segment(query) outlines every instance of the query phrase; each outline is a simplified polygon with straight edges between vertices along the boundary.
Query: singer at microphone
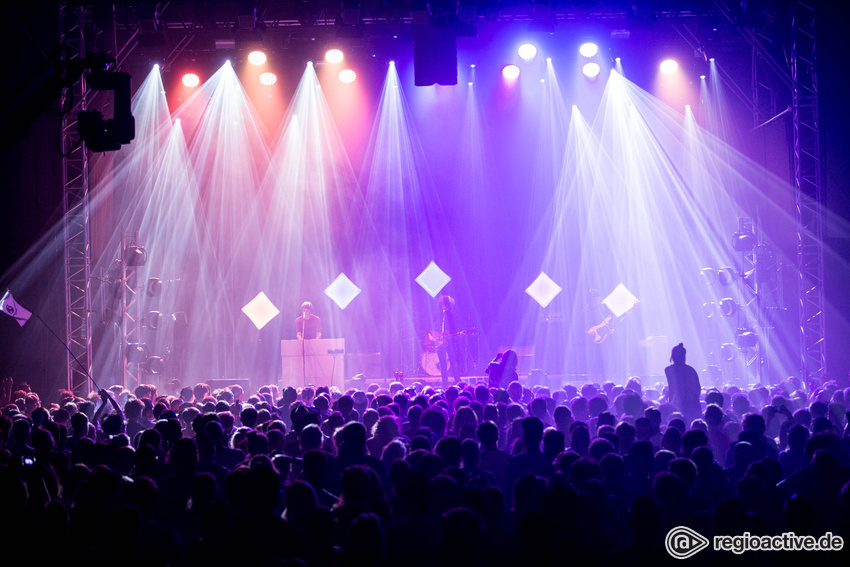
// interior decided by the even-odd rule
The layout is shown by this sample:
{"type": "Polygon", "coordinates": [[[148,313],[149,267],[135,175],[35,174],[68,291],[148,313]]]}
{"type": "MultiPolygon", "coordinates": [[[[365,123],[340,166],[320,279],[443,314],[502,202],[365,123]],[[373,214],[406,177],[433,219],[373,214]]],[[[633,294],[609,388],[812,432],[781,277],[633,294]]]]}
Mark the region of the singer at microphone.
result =
{"type": "Polygon", "coordinates": [[[317,316],[313,314],[313,306],[311,302],[305,300],[300,309],[302,314],[295,320],[296,331],[298,340],[309,339],[317,339],[321,338],[321,319],[317,316]]]}

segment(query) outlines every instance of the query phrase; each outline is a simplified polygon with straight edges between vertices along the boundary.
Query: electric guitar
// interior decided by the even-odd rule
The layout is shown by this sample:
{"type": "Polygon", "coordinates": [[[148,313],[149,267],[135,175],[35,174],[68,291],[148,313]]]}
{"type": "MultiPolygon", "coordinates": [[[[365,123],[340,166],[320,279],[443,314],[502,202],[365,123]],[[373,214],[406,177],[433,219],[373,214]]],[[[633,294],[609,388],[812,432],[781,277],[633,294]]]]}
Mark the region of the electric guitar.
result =
{"type": "Polygon", "coordinates": [[[423,341],[425,350],[429,352],[435,352],[446,343],[447,340],[469,334],[474,334],[477,330],[473,327],[462,331],[450,334],[439,331],[431,331],[426,334],[423,341]]]}
{"type": "Polygon", "coordinates": [[[587,333],[595,344],[600,344],[615,331],[611,324],[612,320],[612,316],[606,316],[600,324],[593,326],[585,332],[587,333]]]}
{"type": "MultiPolygon", "coordinates": [[[[600,324],[591,327],[585,332],[595,344],[599,344],[605,341],[607,337],[614,333],[614,329],[613,322],[616,320],[611,316],[606,316],[600,324]]],[[[632,310],[630,309],[617,318],[616,321],[620,321],[632,310]]],[[[640,302],[636,301],[632,307],[638,306],[640,302]]]]}

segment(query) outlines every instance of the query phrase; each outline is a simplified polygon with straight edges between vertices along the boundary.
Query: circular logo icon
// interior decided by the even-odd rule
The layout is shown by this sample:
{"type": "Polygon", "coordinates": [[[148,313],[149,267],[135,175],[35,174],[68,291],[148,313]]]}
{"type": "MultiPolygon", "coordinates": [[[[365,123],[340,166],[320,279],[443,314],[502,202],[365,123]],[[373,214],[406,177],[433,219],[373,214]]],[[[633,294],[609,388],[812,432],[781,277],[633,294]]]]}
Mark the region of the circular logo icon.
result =
{"type": "Polygon", "coordinates": [[[689,528],[681,525],[670,530],[665,539],[665,546],[667,551],[673,558],[680,559],[686,559],[691,557],[709,545],[709,540],[700,534],[689,528]]]}

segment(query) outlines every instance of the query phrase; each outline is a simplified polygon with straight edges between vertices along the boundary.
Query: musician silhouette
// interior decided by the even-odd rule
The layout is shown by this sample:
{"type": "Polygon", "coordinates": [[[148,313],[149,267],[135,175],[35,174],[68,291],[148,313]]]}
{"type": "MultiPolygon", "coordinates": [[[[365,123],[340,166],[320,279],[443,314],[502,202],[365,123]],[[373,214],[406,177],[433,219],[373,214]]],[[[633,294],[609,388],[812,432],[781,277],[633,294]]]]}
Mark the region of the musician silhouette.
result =
{"type": "Polygon", "coordinates": [[[438,305],[441,309],[440,332],[442,340],[437,348],[437,352],[443,388],[447,388],[449,384],[448,376],[450,370],[456,384],[460,382],[459,355],[459,346],[456,336],[458,332],[453,313],[455,301],[451,296],[444,294],[437,298],[438,305]]]}
{"type": "Polygon", "coordinates": [[[613,331],[607,326],[606,322],[610,323],[613,319],[613,315],[610,310],[603,302],[602,293],[597,289],[588,290],[584,311],[584,331],[587,336],[585,340],[586,364],[586,371],[590,376],[592,380],[602,381],[610,377],[606,376],[607,351],[611,349],[604,339],[613,331]],[[601,335],[604,340],[597,340],[601,335]],[[595,329],[595,333],[590,332],[595,329]]]}

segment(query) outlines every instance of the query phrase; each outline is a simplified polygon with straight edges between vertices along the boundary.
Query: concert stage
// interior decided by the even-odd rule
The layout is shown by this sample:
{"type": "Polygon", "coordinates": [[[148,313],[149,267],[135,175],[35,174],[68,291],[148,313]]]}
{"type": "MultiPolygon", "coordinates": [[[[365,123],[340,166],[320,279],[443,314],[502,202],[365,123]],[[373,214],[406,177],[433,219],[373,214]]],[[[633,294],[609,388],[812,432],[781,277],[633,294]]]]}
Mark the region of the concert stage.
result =
{"type": "MultiPolygon", "coordinates": [[[[14,196],[2,213],[9,249],[2,258],[2,282],[21,306],[41,316],[22,327],[11,319],[0,320],[0,339],[7,347],[0,373],[24,377],[46,392],[63,386],[84,394],[91,386],[83,366],[100,385],[245,380],[252,385],[298,381],[296,352],[282,362],[281,341],[295,341],[299,305],[310,300],[322,322],[321,340],[344,341],[344,351],[318,363],[331,384],[342,386],[357,373],[385,383],[397,373],[433,381],[440,371],[425,340],[435,332],[457,338],[462,375],[482,376],[489,361],[507,346],[517,347],[523,377],[537,368],[550,377],[590,376],[623,384],[631,376],[660,377],[674,345],[683,342],[704,385],[776,383],[791,375],[844,380],[850,367],[849,334],[847,195],[844,190],[840,63],[831,49],[818,50],[819,68],[806,65],[816,46],[804,41],[813,13],[782,23],[778,54],[741,30],[762,24],[714,6],[702,11],[653,7],[649,13],[599,2],[596,10],[553,4],[543,21],[527,4],[508,3],[496,9],[392,16],[363,9],[349,22],[323,11],[307,25],[277,1],[240,24],[221,1],[201,25],[182,3],[168,3],[142,25],[133,7],[120,3],[113,13],[63,4],[61,25],[68,58],[78,58],[67,88],[37,76],[15,101],[3,158],[14,196]],[[55,151],[56,125],[42,123],[44,97],[63,99],[62,155],[55,151]],[[453,322],[446,326],[443,295],[452,297],[453,322]]],[[[20,26],[55,30],[60,13],[22,16],[20,26]]],[[[11,48],[22,69],[42,68],[44,55],[11,48]]],[[[67,63],[57,59],[46,66],[65,70],[67,63]]]]}

